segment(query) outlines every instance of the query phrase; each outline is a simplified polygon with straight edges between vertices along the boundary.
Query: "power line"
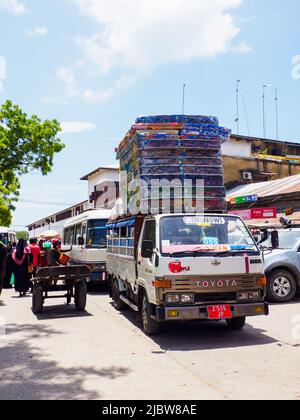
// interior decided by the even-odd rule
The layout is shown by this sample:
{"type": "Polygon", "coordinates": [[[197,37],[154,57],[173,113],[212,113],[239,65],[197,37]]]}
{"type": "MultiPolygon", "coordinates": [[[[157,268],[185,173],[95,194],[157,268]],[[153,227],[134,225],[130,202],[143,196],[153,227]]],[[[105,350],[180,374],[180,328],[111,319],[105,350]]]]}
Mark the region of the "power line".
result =
{"type": "Polygon", "coordinates": [[[71,207],[75,205],[74,204],[59,202],[50,202],[34,200],[24,199],[20,199],[18,202],[29,204],[49,205],[57,206],[61,206],[63,207],[67,206],[71,207]]]}

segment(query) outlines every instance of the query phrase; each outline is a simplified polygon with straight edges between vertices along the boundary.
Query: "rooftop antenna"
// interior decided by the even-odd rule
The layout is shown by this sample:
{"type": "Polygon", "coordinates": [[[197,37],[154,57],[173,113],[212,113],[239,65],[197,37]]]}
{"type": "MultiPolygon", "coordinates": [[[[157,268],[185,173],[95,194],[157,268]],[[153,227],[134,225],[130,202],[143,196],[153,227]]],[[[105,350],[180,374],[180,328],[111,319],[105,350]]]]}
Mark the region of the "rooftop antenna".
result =
{"type": "Polygon", "coordinates": [[[266,96],[266,88],[271,87],[271,85],[269,84],[267,85],[263,85],[263,97],[262,95],[263,103],[263,134],[265,140],[267,136],[266,119],[265,100],[266,96]]]}
{"type": "Polygon", "coordinates": [[[275,98],[276,114],[276,137],[278,141],[279,139],[279,121],[278,104],[278,92],[276,87],[275,89],[275,98]]]}
{"type": "Polygon", "coordinates": [[[185,111],[185,97],[186,85],[184,82],[183,86],[183,90],[182,105],[182,115],[184,115],[185,111]]]}
{"type": "Polygon", "coordinates": [[[237,129],[237,134],[239,135],[239,104],[239,87],[241,80],[237,80],[236,83],[236,110],[237,112],[236,117],[237,129]]]}

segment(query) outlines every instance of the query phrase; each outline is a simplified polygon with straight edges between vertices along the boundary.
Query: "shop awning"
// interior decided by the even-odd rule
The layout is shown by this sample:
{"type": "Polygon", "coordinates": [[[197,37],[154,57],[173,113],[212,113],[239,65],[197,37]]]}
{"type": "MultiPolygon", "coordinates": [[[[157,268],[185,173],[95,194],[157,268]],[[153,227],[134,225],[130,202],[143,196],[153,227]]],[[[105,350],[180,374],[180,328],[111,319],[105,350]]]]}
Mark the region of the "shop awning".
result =
{"type": "Polygon", "coordinates": [[[112,229],[128,227],[134,227],[135,225],[135,218],[131,218],[133,219],[125,220],[121,220],[116,222],[110,223],[109,222],[106,226],[107,229],[112,229]]]}

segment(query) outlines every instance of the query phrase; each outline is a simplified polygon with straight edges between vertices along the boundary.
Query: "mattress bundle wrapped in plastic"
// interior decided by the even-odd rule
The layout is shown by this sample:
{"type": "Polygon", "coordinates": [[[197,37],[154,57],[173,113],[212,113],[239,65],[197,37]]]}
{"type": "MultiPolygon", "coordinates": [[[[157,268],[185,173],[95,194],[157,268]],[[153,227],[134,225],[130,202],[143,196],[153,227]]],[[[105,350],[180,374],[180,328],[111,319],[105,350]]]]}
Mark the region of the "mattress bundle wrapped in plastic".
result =
{"type": "Polygon", "coordinates": [[[160,201],[165,198],[164,194],[169,194],[174,208],[180,208],[180,202],[185,198],[190,198],[194,200],[203,200],[204,211],[226,211],[226,191],[224,187],[223,169],[221,155],[221,145],[230,138],[231,131],[218,125],[218,119],[214,117],[178,115],[170,116],[159,116],[139,117],[119,146],[117,156],[120,162],[120,170],[127,173],[128,192],[128,201],[138,199],[142,204],[149,203],[150,197],[158,202],[155,208],[158,212],[165,211],[160,201]],[[175,180],[181,182],[183,187],[180,194],[180,189],[175,193],[166,186],[164,193],[164,188],[153,189],[153,183],[163,181],[171,183],[175,180]],[[196,186],[199,180],[204,184],[201,194],[196,186]],[[135,186],[142,180],[142,187],[131,188],[135,180],[135,186]]]}

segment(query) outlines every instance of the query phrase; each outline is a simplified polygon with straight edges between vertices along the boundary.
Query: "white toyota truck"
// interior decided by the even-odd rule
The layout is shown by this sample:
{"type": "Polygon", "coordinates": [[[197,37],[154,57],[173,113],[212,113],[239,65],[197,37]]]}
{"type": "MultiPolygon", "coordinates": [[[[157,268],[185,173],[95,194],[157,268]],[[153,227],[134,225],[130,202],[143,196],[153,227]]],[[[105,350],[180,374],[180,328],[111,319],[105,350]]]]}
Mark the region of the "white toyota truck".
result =
{"type": "Polygon", "coordinates": [[[116,220],[107,224],[108,234],[107,265],[110,293],[116,309],[121,311],[129,307],[140,314],[145,334],[152,335],[158,333],[162,322],[209,320],[216,321],[225,320],[230,328],[238,330],[243,328],[247,317],[268,315],[269,311],[268,305],[265,301],[266,283],[263,264],[263,256],[243,221],[237,216],[218,214],[164,214],[152,216],[138,216],[123,220],[116,220]]]}

